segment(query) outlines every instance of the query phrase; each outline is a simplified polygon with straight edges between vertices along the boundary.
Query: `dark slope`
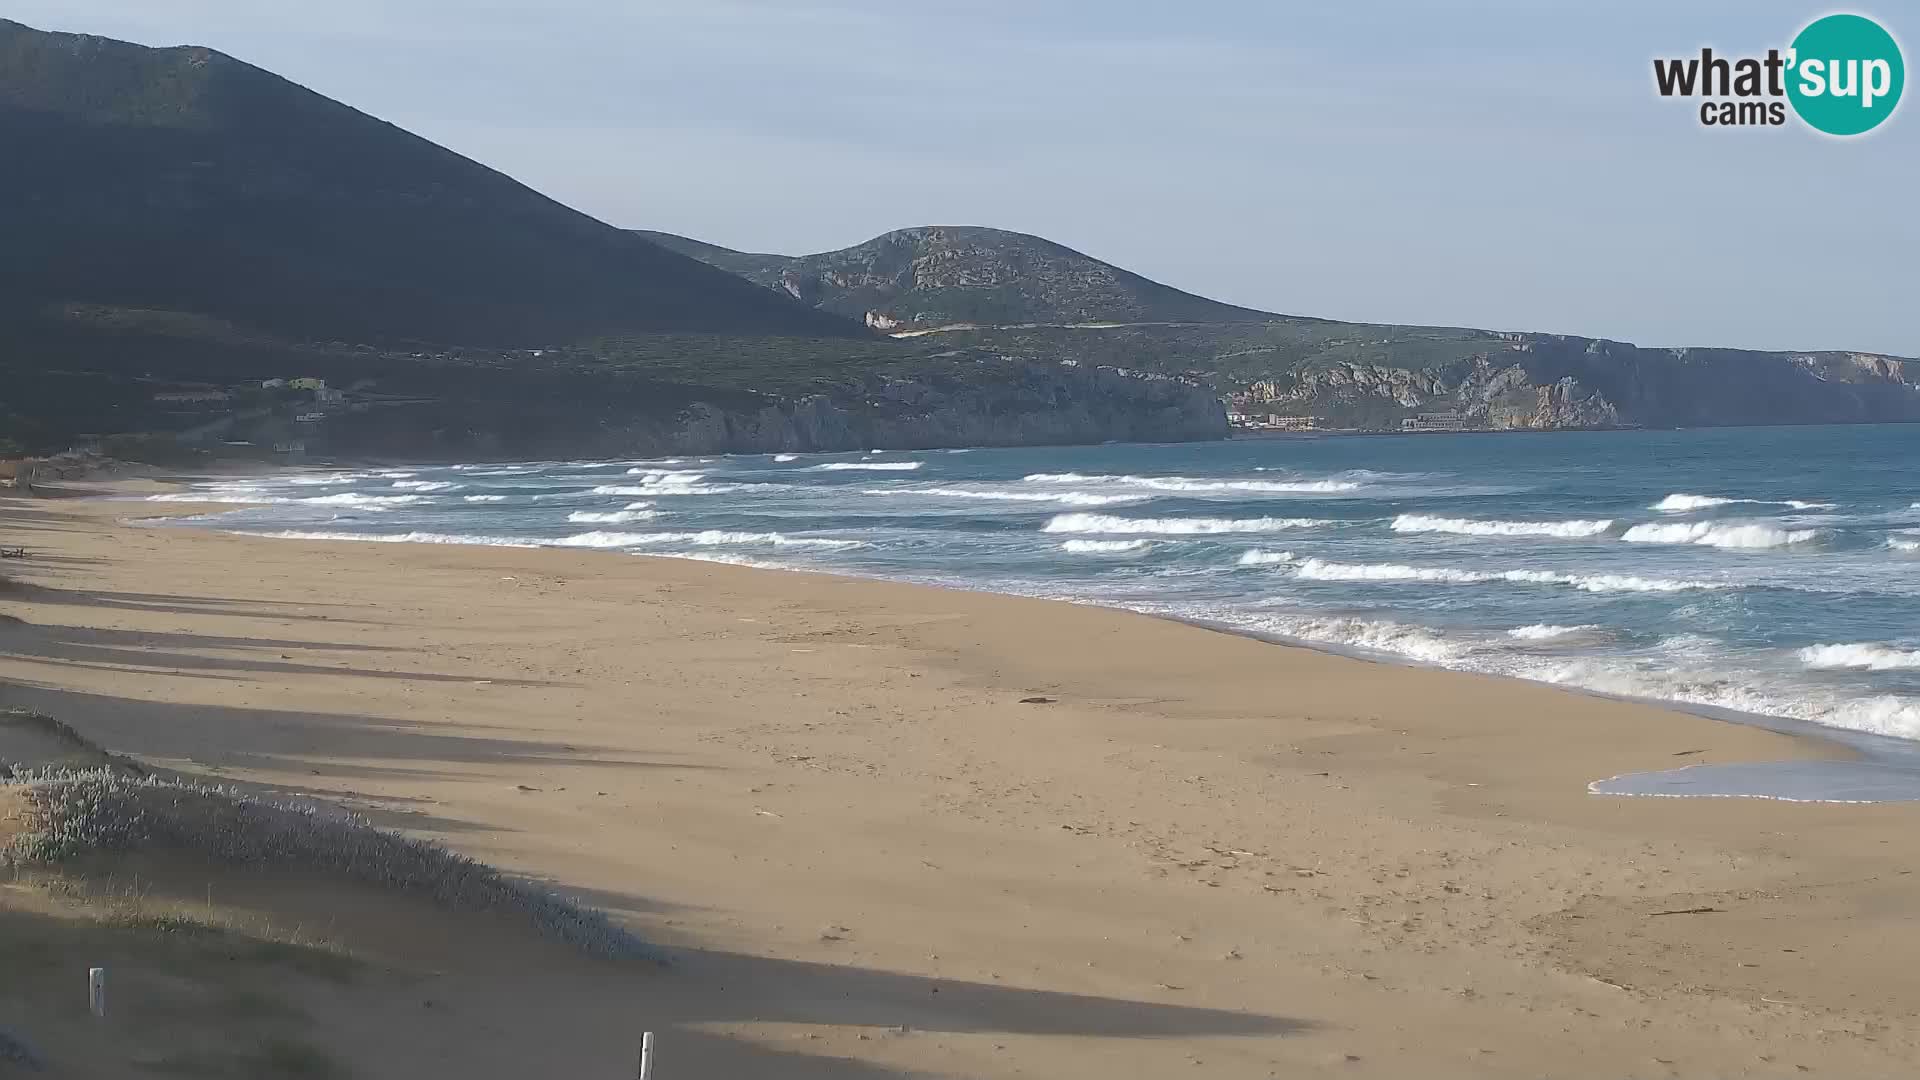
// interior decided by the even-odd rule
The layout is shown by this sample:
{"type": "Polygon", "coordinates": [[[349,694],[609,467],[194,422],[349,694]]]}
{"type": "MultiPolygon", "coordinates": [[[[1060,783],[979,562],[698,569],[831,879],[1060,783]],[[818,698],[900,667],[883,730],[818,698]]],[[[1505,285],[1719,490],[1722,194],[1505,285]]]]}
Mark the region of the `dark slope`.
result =
{"type": "Polygon", "coordinates": [[[257,68],[201,47],[153,49],[96,37],[47,33],[0,19],[0,298],[15,310],[74,304],[192,312],[299,339],[539,346],[616,332],[677,331],[816,336],[859,335],[859,328],[573,211],[482,165],[257,68]]]}
{"type": "Polygon", "coordinates": [[[898,230],[846,249],[798,257],[743,253],[667,233],[641,232],[657,243],[829,311],[888,329],[908,330],[960,323],[999,325],[1029,323],[1152,322],[1260,323],[1283,316],[1229,305],[1175,289],[1036,236],[976,226],[932,226],[898,230]]]}

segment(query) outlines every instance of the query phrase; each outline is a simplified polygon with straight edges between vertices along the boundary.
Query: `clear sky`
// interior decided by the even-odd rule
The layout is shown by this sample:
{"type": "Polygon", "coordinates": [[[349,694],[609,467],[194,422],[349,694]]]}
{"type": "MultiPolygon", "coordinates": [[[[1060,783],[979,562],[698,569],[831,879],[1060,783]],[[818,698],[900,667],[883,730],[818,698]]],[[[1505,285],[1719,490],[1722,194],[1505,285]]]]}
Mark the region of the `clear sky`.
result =
{"type": "MultiPolygon", "coordinates": [[[[424,135],[616,225],[663,229],[746,250],[804,253],[850,245],[896,226],[974,223],[1033,232],[1194,292],[1263,309],[1339,318],[1565,332],[1660,345],[1870,349],[1920,356],[1920,100],[1865,138],[1830,140],[1800,127],[1706,130],[1691,105],[1654,96],[1652,57],[1765,53],[1829,7],[1772,0],[1460,0],[1352,0],[1312,5],[1260,0],[3,0],[0,13],[42,28],[96,33],[152,44],[208,44],[424,135]]],[[[1910,67],[1920,49],[1920,7],[1882,0],[1864,8],[1902,39],[1910,67]]]]}

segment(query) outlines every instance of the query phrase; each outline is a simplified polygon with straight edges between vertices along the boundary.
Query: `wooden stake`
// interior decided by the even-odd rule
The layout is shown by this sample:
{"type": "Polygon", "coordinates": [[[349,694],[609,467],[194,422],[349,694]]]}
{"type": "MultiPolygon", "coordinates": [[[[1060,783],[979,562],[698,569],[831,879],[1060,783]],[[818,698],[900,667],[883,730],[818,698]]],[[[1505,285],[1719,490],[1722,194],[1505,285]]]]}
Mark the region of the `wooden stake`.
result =
{"type": "Polygon", "coordinates": [[[654,1035],[651,1031],[643,1033],[640,1056],[638,1076],[640,1080],[651,1080],[652,1072],[652,1062],[654,1047],[654,1035]]]}
{"type": "Polygon", "coordinates": [[[106,968],[94,967],[88,971],[88,996],[90,1012],[93,1016],[104,1018],[106,1014],[106,968]]]}

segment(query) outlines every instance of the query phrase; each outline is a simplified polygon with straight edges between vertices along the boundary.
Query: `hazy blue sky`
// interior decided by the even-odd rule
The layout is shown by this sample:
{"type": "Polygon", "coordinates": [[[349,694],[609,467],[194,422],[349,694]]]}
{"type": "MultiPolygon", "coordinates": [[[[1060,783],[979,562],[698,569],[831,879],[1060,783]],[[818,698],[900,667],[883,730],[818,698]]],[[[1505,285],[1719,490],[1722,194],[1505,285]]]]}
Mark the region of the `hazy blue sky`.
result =
{"type": "MultiPolygon", "coordinates": [[[[206,43],[459,150],[611,223],[671,230],[741,249],[801,253],[849,245],[896,226],[976,223],[1038,233],[1180,287],[1252,307],[1330,317],[1556,331],[1660,344],[1862,348],[1920,355],[1920,101],[1865,139],[1830,140],[1799,127],[1704,130],[1690,105],[1653,95],[1650,58],[1783,47],[1826,3],[1495,0],[1356,0],[1308,6],[1269,0],[63,0],[0,0],[0,13],[43,28],[98,33],[153,44],[206,43]]],[[[1872,13],[1905,41],[1913,65],[1920,9],[1883,1],[1872,13]]]]}

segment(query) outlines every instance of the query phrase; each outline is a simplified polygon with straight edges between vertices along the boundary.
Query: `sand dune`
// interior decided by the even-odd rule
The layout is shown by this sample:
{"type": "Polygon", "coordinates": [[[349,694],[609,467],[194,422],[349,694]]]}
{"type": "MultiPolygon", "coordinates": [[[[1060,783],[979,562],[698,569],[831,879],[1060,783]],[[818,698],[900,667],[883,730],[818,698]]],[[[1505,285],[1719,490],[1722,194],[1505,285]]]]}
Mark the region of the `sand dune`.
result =
{"type": "Polygon", "coordinates": [[[1903,1076],[1920,1056],[1906,1020],[1920,1000],[1920,977],[1904,959],[1920,941],[1905,861],[1920,808],[1615,799],[1586,794],[1591,779],[1676,763],[1838,755],[1830,746],[1655,709],[1463,674],[1383,667],[1088,607],[600,552],[280,541],[116,524],[155,504],[5,501],[0,534],[32,549],[0,606],[26,623],[0,628],[0,705],[36,708],[148,766],[333,803],[558,887],[610,913],[675,959],[670,969],[596,962],[518,928],[347,885],[219,877],[214,899],[277,927],[326,925],[373,973],[347,985],[297,982],[304,1031],[362,1077],[627,1076],[640,1029],[661,1032],[661,1076],[1703,1076],[1903,1076]]]}

